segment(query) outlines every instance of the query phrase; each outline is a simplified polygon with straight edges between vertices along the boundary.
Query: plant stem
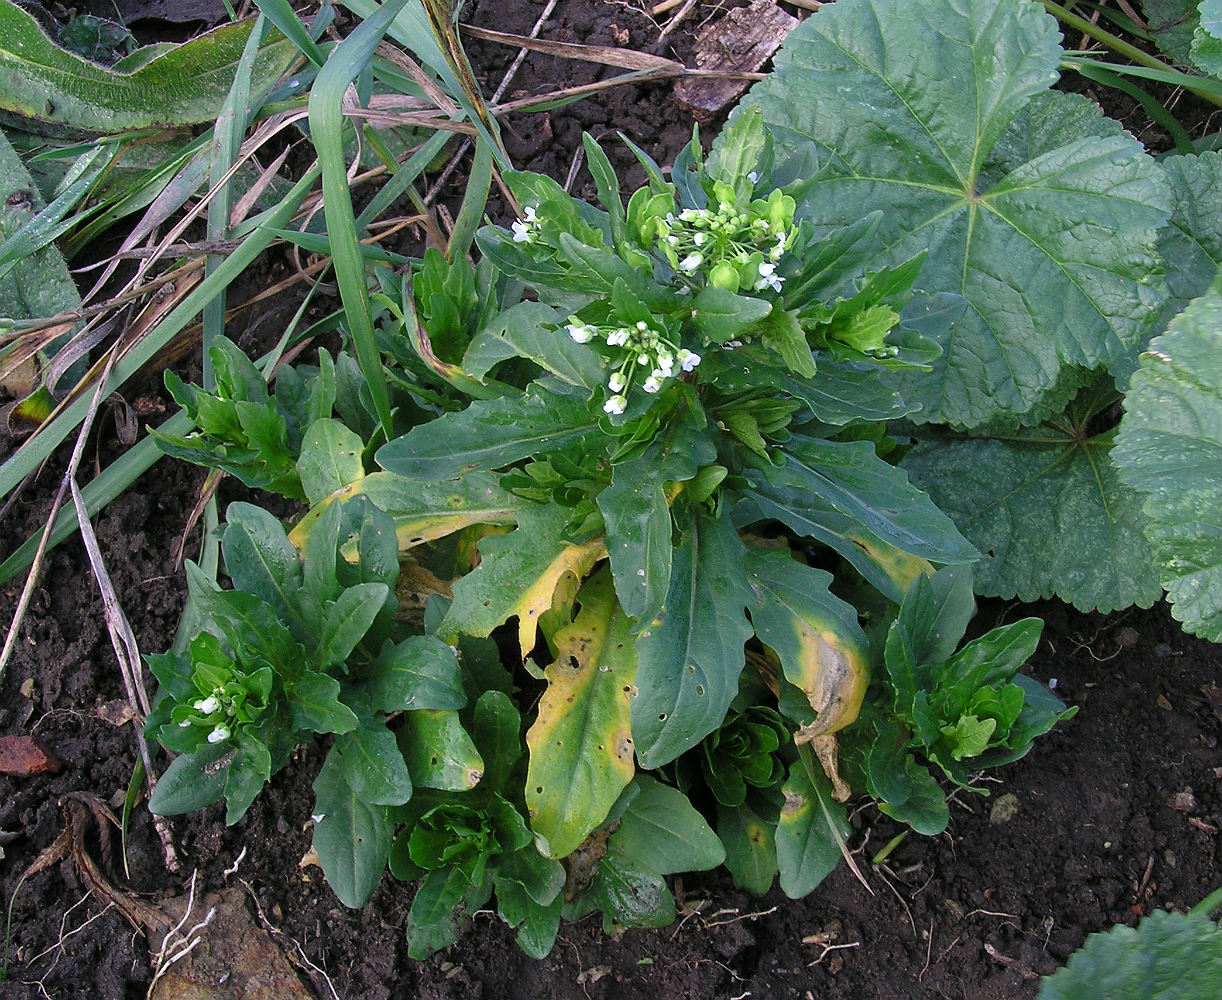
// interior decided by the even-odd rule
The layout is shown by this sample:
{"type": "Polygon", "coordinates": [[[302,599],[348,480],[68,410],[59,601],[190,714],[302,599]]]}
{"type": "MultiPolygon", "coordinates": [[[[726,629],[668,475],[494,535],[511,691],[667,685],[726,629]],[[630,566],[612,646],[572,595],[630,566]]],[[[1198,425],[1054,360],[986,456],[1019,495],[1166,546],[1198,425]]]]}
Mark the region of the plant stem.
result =
{"type": "Polygon", "coordinates": [[[1058,19],[1100,42],[1117,53],[1123,55],[1139,65],[1170,72],[1177,72],[1177,68],[1151,55],[1091,22],[1075,14],[1051,0],[1041,0],[1045,8],[1058,19]]]}
{"type": "MultiPolygon", "coordinates": [[[[1163,61],[1065,8],[1052,0],[1041,0],[1045,9],[1065,24],[1079,30],[1115,52],[1144,67],[1185,77],[1184,71],[1169,63],[1163,61]]],[[[1189,81],[1181,86],[1208,102],[1222,107],[1222,99],[1211,93],[1194,88],[1189,81]]]]}

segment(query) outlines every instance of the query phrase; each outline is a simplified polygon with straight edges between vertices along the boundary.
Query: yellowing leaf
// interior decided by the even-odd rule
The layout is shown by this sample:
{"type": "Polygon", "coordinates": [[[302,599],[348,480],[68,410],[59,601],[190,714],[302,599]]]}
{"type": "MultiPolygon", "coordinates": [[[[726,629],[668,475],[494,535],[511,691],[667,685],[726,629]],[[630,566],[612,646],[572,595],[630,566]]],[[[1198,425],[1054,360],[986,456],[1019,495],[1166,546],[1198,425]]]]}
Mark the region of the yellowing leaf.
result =
{"type": "Polygon", "coordinates": [[[795,738],[800,744],[842,730],[857,718],[868,684],[867,643],[853,609],[828,591],[831,575],[792,560],[787,549],[769,552],[750,547],[747,558],[748,573],[759,600],[751,612],[757,637],[779,657],[785,678],[802,692],[816,716],[811,724],[802,726],[795,738]]]}
{"type": "Polygon", "coordinates": [[[525,801],[541,852],[552,858],[565,857],[577,848],[602,821],[634,774],[634,749],[630,725],[630,705],[637,666],[630,619],[618,605],[609,571],[605,568],[584,587],[579,597],[582,609],[575,622],[556,633],[557,657],[544,673],[549,686],[540,701],[537,718],[526,735],[530,756],[525,801]]]}
{"type": "Polygon", "coordinates": [[[896,585],[899,594],[904,594],[919,575],[931,576],[935,570],[933,564],[924,558],[912,555],[890,544],[873,537],[850,533],[847,538],[896,585]]]}
{"type": "Polygon", "coordinates": [[[485,636],[513,615],[519,617],[519,642],[523,658],[535,645],[539,618],[555,604],[559,587],[562,598],[568,590],[560,586],[566,579],[582,580],[606,553],[602,537],[577,546],[563,538],[569,511],[558,505],[530,505],[517,512],[518,528],[510,533],[486,538],[480,542],[481,564],[453,585],[454,600],[438,634],[450,642],[461,634],[485,636]]]}

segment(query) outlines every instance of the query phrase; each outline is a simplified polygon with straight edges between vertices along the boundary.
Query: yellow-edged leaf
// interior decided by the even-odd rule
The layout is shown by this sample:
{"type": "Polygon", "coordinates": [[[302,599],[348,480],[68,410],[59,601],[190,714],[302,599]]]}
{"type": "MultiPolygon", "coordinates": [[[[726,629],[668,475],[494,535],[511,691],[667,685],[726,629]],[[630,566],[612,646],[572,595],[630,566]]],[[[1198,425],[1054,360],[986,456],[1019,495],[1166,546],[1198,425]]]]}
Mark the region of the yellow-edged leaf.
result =
{"type": "Polygon", "coordinates": [[[557,659],[544,671],[548,686],[540,701],[537,718],[526,735],[530,758],[525,799],[541,852],[556,859],[570,854],[599,826],[634,774],[634,749],[630,725],[630,705],[637,666],[630,619],[617,604],[610,572],[605,568],[588,582],[580,594],[581,611],[574,622],[556,633],[557,659]]]}

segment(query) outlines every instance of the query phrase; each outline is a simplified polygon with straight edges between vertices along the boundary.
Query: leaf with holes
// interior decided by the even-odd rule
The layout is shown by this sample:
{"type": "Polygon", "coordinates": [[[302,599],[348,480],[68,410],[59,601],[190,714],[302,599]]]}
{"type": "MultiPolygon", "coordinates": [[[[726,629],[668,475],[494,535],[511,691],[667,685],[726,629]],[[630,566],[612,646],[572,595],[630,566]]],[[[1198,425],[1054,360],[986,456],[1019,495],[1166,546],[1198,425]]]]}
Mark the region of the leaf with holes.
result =
{"type": "Polygon", "coordinates": [[[526,735],[530,755],[525,802],[541,849],[548,857],[561,858],[573,852],[604,819],[634,774],[633,743],[629,712],[638,667],[629,618],[618,605],[609,572],[604,570],[587,582],[579,596],[582,609],[575,621],[555,634],[556,661],[544,671],[548,686],[539,703],[538,716],[526,735]]]}

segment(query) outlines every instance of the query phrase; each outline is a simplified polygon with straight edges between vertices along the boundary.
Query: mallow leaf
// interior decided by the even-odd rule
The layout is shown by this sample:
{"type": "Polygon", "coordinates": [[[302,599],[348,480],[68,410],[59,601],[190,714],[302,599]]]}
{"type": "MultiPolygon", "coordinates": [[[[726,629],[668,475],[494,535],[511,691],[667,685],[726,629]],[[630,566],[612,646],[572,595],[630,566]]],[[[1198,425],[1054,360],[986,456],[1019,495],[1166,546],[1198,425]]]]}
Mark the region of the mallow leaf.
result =
{"type": "Polygon", "coordinates": [[[1168,332],[1153,341],[1132,381],[1113,456],[1122,480],[1144,497],[1145,534],[1151,545],[1161,584],[1167,591],[1174,615],[1191,633],[1222,642],[1222,274],[1221,270],[1212,287],[1173,321],[1168,332]]]}
{"type": "Polygon", "coordinates": [[[1189,997],[1216,998],[1222,995],[1222,931],[1203,913],[1180,914],[1156,910],[1135,928],[1120,925],[1089,937],[1084,946],[1071,956],[1067,965],[1052,976],[1042,980],[1037,1000],[1094,1000],[1101,997],[1140,997],[1144,1000],[1176,1000],[1189,997]]]}
{"type": "MultiPolygon", "coordinates": [[[[823,166],[804,196],[796,213],[823,235],[883,210],[871,267],[895,265],[925,250],[927,255],[916,285],[928,292],[960,293],[969,306],[962,320],[940,333],[942,353],[930,372],[894,376],[906,401],[923,403],[922,420],[976,427],[1000,413],[1020,415],[1033,408],[1066,364],[1124,367],[1151,332],[1160,306],[1160,267],[1153,234],[1166,220],[1170,205],[1158,166],[1127,133],[1067,138],[1051,129],[1048,143],[1021,162],[997,163],[992,154],[997,146],[1014,147],[1010,131],[1035,127],[1024,106],[1055,83],[1061,54],[1055,20],[1025,0],[850,0],[827,6],[792,32],[777,57],[775,72],[751,91],[745,106],[760,105],[781,154],[813,141],[821,150],[823,166]]],[[[1056,116],[1061,102],[1045,101],[1043,114],[1056,116]]]]}
{"type": "Polygon", "coordinates": [[[1115,398],[1113,393],[1089,390],[1079,395],[1066,413],[1035,427],[972,437],[948,433],[928,434],[904,459],[901,466],[950,518],[984,556],[974,569],[977,594],[1031,601],[1056,595],[1083,610],[1108,611],[1133,605],[1147,607],[1160,597],[1139,494],[1119,481],[1110,459],[1115,429],[1095,434],[1091,420],[1115,398]]]}
{"type": "Polygon", "coordinates": [[[1193,299],[1205,293],[1222,265],[1222,152],[1211,151],[1199,154],[1167,157],[1162,163],[1174,198],[1171,220],[1159,236],[1159,249],[1166,263],[1168,297],[1161,314],[1160,330],[1193,299]]]}

